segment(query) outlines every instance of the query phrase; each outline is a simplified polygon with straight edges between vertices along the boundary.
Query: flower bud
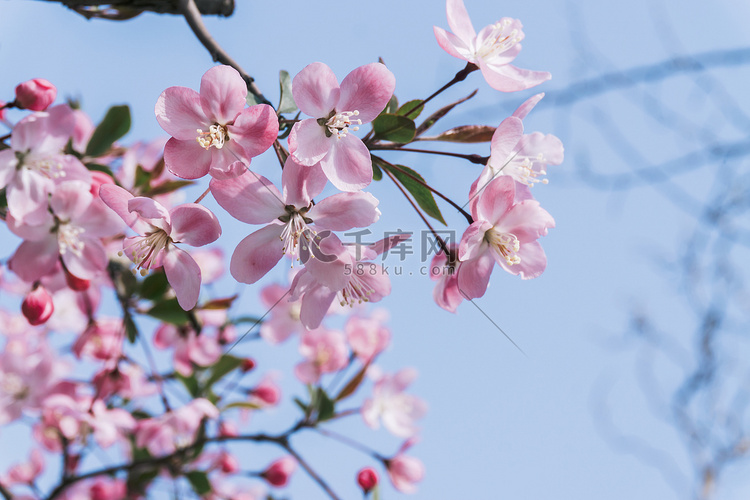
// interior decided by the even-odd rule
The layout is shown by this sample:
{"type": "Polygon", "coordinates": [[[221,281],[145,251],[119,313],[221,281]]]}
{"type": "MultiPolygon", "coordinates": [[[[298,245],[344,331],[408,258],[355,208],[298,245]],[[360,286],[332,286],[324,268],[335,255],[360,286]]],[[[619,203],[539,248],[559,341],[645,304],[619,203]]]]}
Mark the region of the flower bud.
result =
{"type": "Polygon", "coordinates": [[[259,475],[272,485],[278,487],[284,487],[288,482],[289,478],[296,468],[297,461],[292,456],[288,456],[277,460],[270,465],[265,471],[259,475]]]}
{"type": "Polygon", "coordinates": [[[251,358],[246,358],[242,361],[241,368],[242,373],[246,373],[254,369],[256,365],[255,361],[251,358]]]}
{"type": "Polygon", "coordinates": [[[365,467],[358,472],[357,477],[357,484],[361,487],[365,494],[369,493],[378,483],[378,476],[376,472],[373,468],[369,467],[365,467]]]}
{"type": "Polygon", "coordinates": [[[91,176],[92,182],[91,181],[90,191],[93,196],[97,198],[99,197],[99,190],[102,184],[115,184],[114,179],[106,173],[99,171],[90,171],[91,176]]]}
{"type": "Polygon", "coordinates": [[[31,325],[35,326],[43,324],[47,321],[54,311],[54,305],[51,296],[41,284],[37,283],[29,294],[25,298],[22,304],[21,309],[23,314],[31,325]]]}
{"type": "Polygon", "coordinates": [[[229,421],[224,420],[219,423],[219,435],[223,437],[234,437],[239,435],[239,432],[237,428],[234,423],[229,421]]]}
{"type": "Polygon", "coordinates": [[[222,472],[226,474],[232,474],[238,471],[240,467],[238,460],[232,455],[224,451],[221,456],[219,461],[222,472]]]}
{"type": "Polygon", "coordinates": [[[80,292],[88,290],[90,285],[90,281],[79,278],[73,275],[64,268],[64,273],[67,285],[71,290],[80,292]]]}
{"type": "Polygon", "coordinates": [[[16,98],[15,103],[20,108],[35,111],[44,111],[55,100],[57,92],[56,87],[48,81],[44,79],[37,78],[20,84],[15,88],[16,98]]]}

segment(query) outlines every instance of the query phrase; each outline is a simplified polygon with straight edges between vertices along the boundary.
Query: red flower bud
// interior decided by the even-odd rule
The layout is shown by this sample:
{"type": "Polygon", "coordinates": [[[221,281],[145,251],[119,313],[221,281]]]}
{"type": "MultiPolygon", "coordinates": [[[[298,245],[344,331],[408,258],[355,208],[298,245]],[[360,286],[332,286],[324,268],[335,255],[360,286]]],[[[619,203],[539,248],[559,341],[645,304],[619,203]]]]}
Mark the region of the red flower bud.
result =
{"type": "Polygon", "coordinates": [[[51,296],[41,284],[37,283],[29,294],[25,298],[22,304],[21,309],[23,314],[31,325],[35,326],[43,324],[47,321],[54,311],[54,306],[51,296]]]}
{"type": "Polygon", "coordinates": [[[289,478],[296,468],[297,461],[292,456],[288,456],[277,460],[270,465],[260,476],[266,480],[270,484],[277,487],[282,487],[286,485],[289,479],[289,478]]]}
{"type": "Polygon", "coordinates": [[[376,472],[373,468],[369,467],[365,467],[358,472],[357,477],[357,481],[358,485],[362,488],[365,494],[369,493],[378,483],[378,476],[376,472]]]}
{"type": "Polygon", "coordinates": [[[64,273],[67,285],[72,290],[80,292],[88,290],[91,281],[87,280],[81,279],[71,274],[65,268],[64,273]]]}
{"type": "Polygon", "coordinates": [[[55,100],[57,92],[56,87],[48,81],[44,79],[37,78],[20,84],[15,88],[16,98],[15,103],[20,108],[35,111],[43,111],[55,100]]]}
{"type": "Polygon", "coordinates": [[[246,373],[254,369],[256,365],[255,361],[251,358],[245,358],[242,362],[241,369],[243,373],[246,373]]]}

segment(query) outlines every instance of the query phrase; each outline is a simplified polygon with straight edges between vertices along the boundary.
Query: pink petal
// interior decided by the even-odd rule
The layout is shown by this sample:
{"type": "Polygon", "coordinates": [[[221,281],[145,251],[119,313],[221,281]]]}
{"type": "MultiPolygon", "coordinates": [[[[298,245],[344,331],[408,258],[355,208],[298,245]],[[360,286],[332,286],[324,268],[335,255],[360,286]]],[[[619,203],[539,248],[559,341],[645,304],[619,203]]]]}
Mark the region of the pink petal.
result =
{"type": "Polygon", "coordinates": [[[325,186],[327,182],[327,178],[318,164],[311,166],[304,166],[296,162],[291,154],[285,162],[282,174],[283,200],[287,203],[299,208],[306,207],[310,204],[312,198],[318,196],[325,186]]]}
{"type": "MultiPolygon", "coordinates": [[[[541,153],[543,156],[543,160],[541,163],[554,165],[558,165],[562,163],[564,158],[564,147],[559,138],[551,134],[546,135],[539,132],[534,132],[530,134],[524,135],[519,144],[519,151],[524,154],[535,156],[541,153]]],[[[535,165],[540,162],[534,161],[535,165]]]]}
{"type": "Polygon", "coordinates": [[[496,171],[502,169],[508,161],[512,161],[510,158],[514,151],[517,151],[516,147],[523,136],[524,127],[521,119],[512,116],[502,121],[493,134],[490,147],[491,153],[489,163],[496,171]]]}
{"type": "Polygon", "coordinates": [[[314,329],[320,326],[336,296],[336,292],[331,290],[324,286],[319,285],[308,288],[301,301],[300,320],[305,327],[309,329],[314,329]]]}
{"type": "Polygon", "coordinates": [[[232,122],[245,107],[246,103],[247,87],[237,70],[227,65],[221,65],[210,68],[202,77],[200,87],[200,102],[203,112],[212,123],[226,124],[232,122]]]}
{"type": "Polygon", "coordinates": [[[166,230],[170,223],[170,213],[165,207],[153,199],[139,196],[128,200],[128,210],[132,213],[136,213],[141,217],[148,220],[158,226],[166,230]]]}
{"type": "Polygon", "coordinates": [[[49,216],[47,208],[48,194],[54,190],[54,184],[51,180],[25,168],[20,168],[9,185],[7,191],[8,209],[13,216],[27,224],[35,225],[43,223],[49,216]]]}
{"type": "Polygon", "coordinates": [[[481,192],[477,206],[477,219],[488,221],[494,226],[505,216],[514,204],[515,190],[515,181],[509,176],[498,176],[488,183],[483,192],[481,192]]]}
{"type": "Polygon", "coordinates": [[[195,142],[197,135],[197,129],[207,130],[212,124],[206,116],[201,106],[200,97],[196,91],[185,87],[169,87],[159,96],[155,108],[156,118],[162,128],[175,139],[195,142]]]}
{"type": "Polygon", "coordinates": [[[305,262],[305,268],[313,278],[326,287],[335,292],[344,288],[349,282],[352,271],[352,267],[356,264],[349,253],[335,234],[331,234],[319,241],[319,249],[321,254],[335,260],[323,262],[318,258],[312,258],[305,262]]]}
{"type": "Polygon", "coordinates": [[[555,222],[551,215],[541,207],[538,201],[530,199],[517,204],[513,207],[500,222],[497,226],[497,230],[501,232],[514,234],[522,244],[529,241],[533,241],[547,234],[549,228],[555,228],[555,222]]]}
{"type": "Polygon", "coordinates": [[[137,213],[131,212],[128,208],[128,203],[133,197],[133,195],[121,187],[111,184],[105,184],[100,187],[99,194],[102,201],[119,216],[121,217],[126,224],[140,234],[146,234],[144,233],[152,228],[147,222],[141,220],[137,213]]]}
{"type": "Polygon", "coordinates": [[[209,209],[202,205],[193,203],[181,205],[175,208],[170,212],[172,229],[170,236],[174,242],[183,242],[189,245],[196,247],[204,246],[217,240],[221,234],[221,229],[218,219],[209,209]]]}
{"type": "Polygon", "coordinates": [[[440,27],[434,26],[433,29],[435,35],[438,43],[441,48],[451,55],[459,59],[468,60],[470,56],[471,50],[468,44],[452,33],[449,32],[440,27]]]}
{"type": "Polygon", "coordinates": [[[528,99],[517,108],[514,112],[512,116],[516,117],[520,119],[524,119],[528,114],[544,96],[546,93],[540,93],[533,96],[528,99]]]}
{"type": "Polygon", "coordinates": [[[249,235],[240,242],[233,253],[230,263],[230,273],[239,282],[250,284],[254,283],[263,277],[276,265],[283,255],[283,242],[280,237],[283,225],[271,224],[249,235]]]}
{"type": "Polygon", "coordinates": [[[544,72],[521,69],[509,64],[506,64],[498,66],[492,65],[479,61],[479,65],[484,78],[491,87],[497,90],[505,92],[512,92],[527,89],[540,84],[550,79],[552,75],[548,72],[544,72]]]}
{"type": "Polygon", "coordinates": [[[160,349],[166,349],[172,346],[180,337],[179,333],[176,327],[170,324],[163,323],[154,334],[153,340],[154,346],[160,349]]]}
{"type": "Polygon", "coordinates": [[[357,227],[366,227],[379,220],[380,212],[377,208],[379,202],[371,193],[357,192],[355,193],[340,193],[326,198],[319,202],[308,212],[308,216],[312,219],[317,228],[328,229],[336,231],[342,231],[357,227]]]}
{"type": "Polygon", "coordinates": [[[99,239],[80,237],[83,244],[83,249],[80,255],[69,251],[65,252],[61,256],[67,270],[75,277],[85,280],[93,279],[97,274],[106,268],[108,261],[107,255],[105,250],[99,239]]]}
{"type": "Polygon", "coordinates": [[[474,29],[470,18],[462,0],[447,0],[446,5],[447,21],[452,31],[462,40],[468,43],[476,37],[476,33],[474,29]]]}
{"type": "Polygon", "coordinates": [[[94,199],[92,194],[88,191],[89,185],[79,181],[72,181],[70,182],[65,182],[57,186],[49,201],[49,204],[56,216],[64,220],[78,219],[89,207],[94,199]]]}
{"type": "Polygon", "coordinates": [[[508,272],[515,275],[520,275],[522,279],[530,279],[538,277],[544,272],[547,263],[546,256],[539,241],[533,241],[522,244],[517,254],[521,262],[510,267],[504,259],[496,259],[498,263],[502,267],[508,272]]]}
{"type": "Polygon", "coordinates": [[[488,246],[486,251],[474,259],[462,262],[461,267],[461,271],[458,276],[458,281],[459,293],[466,299],[478,298],[485,294],[495,262],[493,258],[493,253],[488,246]]]}
{"type": "Polygon", "coordinates": [[[164,159],[167,169],[173,174],[181,178],[188,179],[195,179],[200,178],[206,175],[210,169],[212,157],[211,152],[204,149],[200,146],[194,138],[190,140],[180,140],[173,138],[167,142],[164,152],[164,159]]]}
{"type": "Polygon", "coordinates": [[[21,243],[15,253],[10,259],[8,264],[10,269],[23,280],[30,283],[54,271],[56,265],[58,261],[59,253],[57,239],[51,234],[48,238],[38,241],[25,241],[21,243]]]}
{"type": "Polygon", "coordinates": [[[38,241],[49,238],[52,229],[55,223],[54,219],[51,214],[45,222],[45,223],[37,225],[28,225],[14,218],[9,212],[6,216],[6,223],[9,230],[14,234],[25,240],[38,241]]]}
{"type": "Polygon", "coordinates": [[[199,297],[201,281],[201,273],[199,267],[188,253],[172,245],[170,245],[164,254],[163,259],[164,270],[169,283],[174,290],[176,297],[181,308],[187,311],[193,309],[197,303],[199,297]]]}
{"type": "Polygon", "coordinates": [[[486,232],[492,228],[492,224],[484,220],[477,220],[466,229],[462,237],[459,247],[458,257],[462,261],[473,259],[477,257],[484,252],[487,245],[484,240],[486,232]]]}
{"type": "Polygon", "coordinates": [[[16,174],[16,167],[18,163],[15,153],[12,149],[6,149],[1,151],[0,152],[0,189],[6,187],[16,174]]]}
{"type": "Polygon", "coordinates": [[[237,177],[246,171],[251,161],[246,155],[244,150],[235,143],[231,142],[220,149],[211,147],[211,166],[209,172],[213,178],[225,179],[237,177]]]}
{"type": "Polygon", "coordinates": [[[312,362],[308,361],[304,361],[296,365],[294,369],[295,376],[304,384],[315,384],[319,379],[321,374],[319,367],[312,362]]]}
{"type": "Polygon", "coordinates": [[[243,222],[251,224],[263,224],[268,223],[285,214],[285,204],[280,192],[268,179],[253,172],[249,171],[240,176],[232,179],[212,179],[210,183],[211,192],[219,205],[235,218],[243,222]]]}
{"type": "Polygon", "coordinates": [[[321,161],[328,153],[336,139],[333,137],[326,137],[325,131],[323,126],[319,125],[315,119],[306,119],[294,125],[290,134],[289,139],[290,152],[298,163],[307,166],[311,166],[321,161]]]}
{"type": "Polygon", "coordinates": [[[393,94],[395,87],[395,76],[383,63],[371,63],[359,67],[350,72],[341,83],[341,94],[336,108],[337,112],[352,111],[359,111],[357,118],[367,124],[380,114],[388,103],[393,94]]]}
{"type": "Polygon", "coordinates": [[[335,187],[342,191],[358,191],[368,186],[372,180],[372,166],[370,153],[368,149],[360,139],[352,135],[348,135],[340,139],[333,138],[329,152],[321,162],[321,167],[328,178],[335,187]]]}
{"type": "Polygon", "coordinates": [[[292,84],[292,91],[296,104],[303,113],[315,118],[327,118],[330,113],[336,106],[339,100],[340,92],[337,78],[331,69],[323,63],[315,62],[302,69],[294,78],[292,84]]]}
{"type": "Polygon", "coordinates": [[[243,148],[247,156],[253,158],[269,149],[277,137],[279,130],[279,124],[278,119],[272,107],[265,104],[260,104],[245,109],[234,119],[234,124],[227,127],[230,140],[235,142],[243,148]]]}

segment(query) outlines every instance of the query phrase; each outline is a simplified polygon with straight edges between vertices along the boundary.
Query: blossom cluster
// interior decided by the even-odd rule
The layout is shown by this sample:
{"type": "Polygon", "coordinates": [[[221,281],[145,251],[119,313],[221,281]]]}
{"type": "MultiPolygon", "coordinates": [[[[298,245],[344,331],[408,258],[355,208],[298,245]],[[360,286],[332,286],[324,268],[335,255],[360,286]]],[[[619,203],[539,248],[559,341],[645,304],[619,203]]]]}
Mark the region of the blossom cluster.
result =
{"type": "MultiPolygon", "coordinates": [[[[547,260],[539,241],[555,223],[531,193],[533,186],[546,183],[546,166],[561,164],[564,150],[556,136],[524,132],[523,120],[544,95],[534,95],[497,126],[461,126],[429,139],[423,133],[458,104],[446,105],[417,127],[416,120],[433,96],[398,106],[395,75],[381,62],[361,65],[340,81],[325,63],[315,62],[303,68],[286,88],[290,109],[249,101],[246,81],[232,66],[218,65],[204,73],[198,90],[171,86],[156,99],[155,118],[170,138],[126,146],[119,142],[129,127],[128,107],[112,107],[98,126],[74,104],[54,104],[58,91],[49,81],[37,79],[17,85],[15,99],[0,105],[0,120],[11,130],[0,143],[0,183],[3,220],[20,242],[0,274],[0,289],[19,298],[22,316],[0,308],[0,427],[31,421],[29,458],[0,473],[0,496],[18,498],[118,499],[144,497],[155,481],[185,479],[201,498],[248,500],[263,498],[267,488],[284,488],[302,459],[289,442],[294,434],[358,414],[369,429],[383,427],[404,444],[391,455],[369,450],[369,459],[383,467],[395,489],[411,494],[426,473],[423,463],[405,452],[419,440],[419,420],[428,412],[426,403],[407,391],[418,374],[413,367],[386,373],[376,362],[392,342],[386,312],[366,307],[390,295],[391,285],[387,272],[351,272],[365,265],[378,270],[375,259],[406,240],[408,234],[395,234],[369,245],[345,243],[340,233],[376,223],[385,207],[365,188],[387,175],[414,204],[419,215],[443,221],[433,195],[441,195],[413,169],[390,163],[384,156],[417,140],[491,143],[488,157],[464,156],[484,166],[462,198],[467,225],[459,244],[442,244],[431,265],[450,272],[434,273],[434,301],[447,312],[485,294],[495,265],[526,280],[542,275],[547,260]],[[273,370],[241,352],[246,339],[281,346],[295,337],[300,359],[290,370],[308,393],[293,400],[303,415],[282,434],[261,433],[249,416],[282,405],[281,387],[273,370]],[[269,284],[257,289],[267,312],[258,318],[240,314],[234,296],[216,294],[212,285],[221,282],[226,266],[235,282],[254,286],[282,262],[294,262],[289,284],[269,284]],[[201,202],[209,194],[230,217],[250,226],[226,263],[221,248],[202,248],[221,240],[223,220],[201,202]],[[260,442],[274,444],[286,453],[270,464],[252,465],[239,460],[235,445],[260,442]],[[63,457],[61,477],[48,495],[41,495],[40,482],[51,454],[63,457]],[[93,468],[88,459],[95,449],[117,449],[125,464],[93,468]],[[276,186],[269,166],[259,156],[272,149],[283,172],[276,186]],[[205,191],[195,202],[184,202],[185,187],[202,183],[205,191]],[[71,356],[59,356],[54,347],[60,332],[66,332],[71,356]],[[360,401],[352,410],[341,409],[341,401],[360,401]],[[105,304],[113,299],[119,314],[112,316],[105,304]],[[5,110],[19,109],[15,124],[5,110]],[[356,134],[371,123],[371,132],[356,134]],[[157,365],[169,358],[166,371],[157,365]]],[[[439,46],[467,63],[450,85],[479,70],[491,88],[505,92],[525,90],[546,81],[551,75],[512,66],[524,36],[520,21],[506,17],[476,33],[461,0],[447,0],[449,31],[434,27],[439,46]]],[[[365,463],[356,480],[366,496],[379,487],[377,471],[365,463]]]]}

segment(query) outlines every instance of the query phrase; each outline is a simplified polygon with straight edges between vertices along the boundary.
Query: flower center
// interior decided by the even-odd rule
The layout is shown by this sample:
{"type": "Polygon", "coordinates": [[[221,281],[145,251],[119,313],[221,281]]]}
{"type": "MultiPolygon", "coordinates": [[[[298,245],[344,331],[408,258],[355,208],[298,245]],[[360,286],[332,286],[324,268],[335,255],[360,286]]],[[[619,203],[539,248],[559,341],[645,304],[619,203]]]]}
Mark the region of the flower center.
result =
{"type": "Polygon", "coordinates": [[[510,233],[501,233],[493,227],[485,233],[485,238],[493,250],[503,257],[509,266],[512,265],[519,264],[521,260],[517,253],[520,248],[520,243],[517,237],[510,233]]]}
{"type": "Polygon", "coordinates": [[[294,258],[298,255],[298,244],[303,240],[303,246],[309,246],[310,242],[317,233],[307,227],[313,222],[310,218],[305,216],[308,208],[297,209],[294,205],[287,205],[285,208],[287,213],[278,219],[285,223],[281,233],[280,238],[284,243],[282,252],[294,258]]]}
{"type": "Polygon", "coordinates": [[[32,171],[36,172],[45,177],[52,179],[65,177],[66,173],[63,165],[58,156],[40,157],[35,158],[33,154],[25,153],[27,154],[17,153],[15,154],[18,159],[17,169],[24,167],[32,171]]]}
{"type": "Polygon", "coordinates": [[[337,297],[341,306],[349,305],[350,307],[354,307],[355,303],[360,304],[364,302],[369,302],[369,297],[374,291],[367,283],[356,275],[356,271],[353,271],[348,282],[344,288],[337,293],[337,297]]]}
{"type": "Polygon", "coordinates": [[[301,309],[301,305],[299,302],[295,302],[289,306],[288,313],[289,317],[294,321],[299,321],[300,319],[301,309]]]}
{"type": "Polygon", "coordinates": [[[84,247],[84,243],[80,240],[80,235],[86,231],[82,228],[74,225],[68,222],[63,222],[57,227],[58,245],[60,254],[63,255],[70,252],[77,257],[81,257],[84,247]]]}
{"type": "Polygon", "coordinates": [[[361,125],[362,121],[359,119],[352,119],[351,116],[359,116],[359,110],[355,110],[353,111],[347,111],[333,114],[324,124],[326,128],[326,136],[330,137],[333,135],[340,139],[346,137],[349,130],[354,131],[360,130],[358,126],[351,126],[354,125],[361,125]]]}
{"type": "Polygon", "coordinates": [[[145,276],[152,266],[157,267],[161,264],[157,264],[162,251],[165,250],[172,241],[168,234],[164,230],[158,229],[153,232],[149,233],[142,237],[136,238],[133,244],[125,248],[117,254],[121,256],[126,253],[140,271],[141,276],[145,276]]]}
{"type": "Polygon", "coordinates": [[[540,152],[537,156],[516,155],[509,160],[504,167],[498,168],[491,166],[493,173],[500,172],[511,177],[516,181],[531,187],[537,183],[548,184],[548,179],[540,178],[548,173],[544,167],[546,160],[540,152]],[[535,169],[536,163],[540,165],[535,169]]]}
{"type": "Polygon", "coordinates": [[[228,137],[227,128],[223,125],[215,124],[210,126],[208,132],[205,132],[201,129],[197,129],[198,135],[195,139],[201,147],[207,150],[212,146],[216,147],[218,149],[222,149],[228,137]]]}
{"type": "Polygon", "coordinates": [[[14,400],[21,400],[25,399],[29,392],[29,388],[24,384],[23,380],[19,375],[11,373],[5,373],[0,380],[0,389],[4,393],[8,395],[14,400]]]}
{"type": "Polygon", "coordinates": [[[485,60],[494,58],[506,51],[522,40],[519,36],[519,30],[515,29],[509,30],[511,23],[511,19],[504,19],[494,25],[490,33],[480,43],[475,52],[475,58],[485,60]]]}

